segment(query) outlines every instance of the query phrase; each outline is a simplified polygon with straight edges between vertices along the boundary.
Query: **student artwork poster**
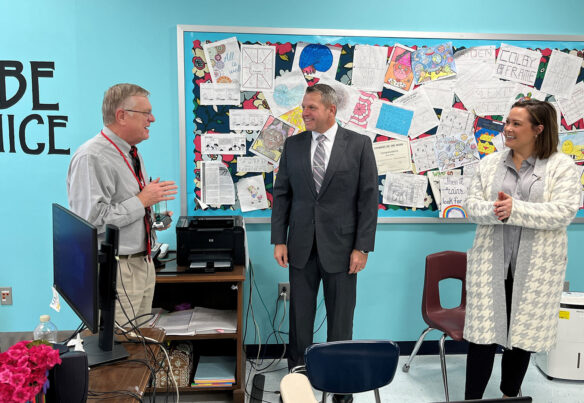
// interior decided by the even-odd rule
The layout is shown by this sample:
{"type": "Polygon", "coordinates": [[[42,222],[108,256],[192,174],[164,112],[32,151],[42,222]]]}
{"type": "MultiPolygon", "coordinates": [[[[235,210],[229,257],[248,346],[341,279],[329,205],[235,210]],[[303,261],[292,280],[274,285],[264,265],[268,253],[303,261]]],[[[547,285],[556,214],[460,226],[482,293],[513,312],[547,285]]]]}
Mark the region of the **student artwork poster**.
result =
{"type": "MultiPolygon", "coordinates": [[[[273,184],[285,139],[303,130],[301,102],[307,87],[319,82],[333,85],[340,97],[336,118],[340,125],[371,138],[378,159],[380,191],[379,209],[389,211],[387,216],[439,217],[441,208],[433,200],[397,202],[404,190],[416,182],[410,177],[392,177],[390,197],[384,200],[382,190],[386,172],[420,176],[462,168],[463,175],[484,156],[504,150],[504,140],[501,134],[505,115],[518,97],[550,100],[557,108],[562,139],[560,149],[581,165],[584,161],[583,131],[584,67],[575,78],[576,61],[582,61],[581,53],[567,49],[556,50],[532,46],[519,49],[501,42],[473,47],[455,47],[449,41],[430,43],[422,39],[343,43],[337,39],[309,37],[307,41],[242,42],[236,37],[217,40],[221,36],[214,36],[212,41],[190,41],[189,55],[194,55],[187,69],[194,89],[188,92],[194,105],[190,132],[193,137],[194,161],[220,159],[231,176],[235,188],[240,180],[263,173],[253,181],[263,180],[266,197],[261,199],[271,207],[273,184]],[[235,49],[236,45],[247,52],[246,61],[232,68],[248,68],[247,77],[258,82],[261,77],[273,76],[273,85],[267,83],[264,89],[243,86],[233,79],[228,83],[216,83],[217,57],[235,49]],[[541,55],[534,85],[499,78],[485,71],[512,72],[520,56],[526,61],[532,51],[541,55]],[[383,46],[389,53],[380,91],[365,91],[352,83],[355,52],[358,48],[361,82],[372,84],[374,74],[370,74],[378,64],[371,62],[383,46]],[[388,140],[396,144],[405,141],[406,147],[398,165],[381,145],[388,140]],[[274,51],[275,61],[273,71],[267,62],[259,72],[254,66],[260,56],[269,54],[263,45],[274,51]],[[546,66],[551,72],[546,86],[564,97],[541,92],[542,82],[546,76],[546,66]],[[268,165],[245,160],[253,156],[268,165]],[[570,61],[570,68],[561,69],[563,60],[570,61]],[[243,171],[239,171],[235,161],[241,158],[243,171]],[[215,61],[208,64],[206,54],[215,61]],[[407,212],[413,208],[424,211],[407,212]]],[[[196,198],[201,186],[199,170],[196,166],[189,174],[196,198]]],[[[269,211],[246,213],[253,217],[269,217],[269,211]]],[[[242,209],[239,203],[233,206],[222,205],[221,209],[242,209]]],[[[240,185],[243,193],[247,196],[248,187],[240,185]]],[[[254,208],[256,200],[250,199],[249,207],[254,208]]],[[[531,70],[523,75],[532,76],[531,70]]]]}

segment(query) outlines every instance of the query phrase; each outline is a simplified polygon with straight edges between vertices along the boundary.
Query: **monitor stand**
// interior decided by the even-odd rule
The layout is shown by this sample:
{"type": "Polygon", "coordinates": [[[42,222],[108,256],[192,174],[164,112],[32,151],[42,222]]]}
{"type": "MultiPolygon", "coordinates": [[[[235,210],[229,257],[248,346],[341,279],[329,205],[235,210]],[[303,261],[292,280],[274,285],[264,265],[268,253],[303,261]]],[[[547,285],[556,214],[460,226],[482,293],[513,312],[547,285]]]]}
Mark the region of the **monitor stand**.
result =
{"type": "Polygon", "coordinates": [[[114,340],[113,346],[111,351],[104,351],[99,346],[99,334],[92,335],[83,337],[83,347],[87,355],[89,367],[124,359],[130,355],[122,344],[117,344],[114,340]]]}

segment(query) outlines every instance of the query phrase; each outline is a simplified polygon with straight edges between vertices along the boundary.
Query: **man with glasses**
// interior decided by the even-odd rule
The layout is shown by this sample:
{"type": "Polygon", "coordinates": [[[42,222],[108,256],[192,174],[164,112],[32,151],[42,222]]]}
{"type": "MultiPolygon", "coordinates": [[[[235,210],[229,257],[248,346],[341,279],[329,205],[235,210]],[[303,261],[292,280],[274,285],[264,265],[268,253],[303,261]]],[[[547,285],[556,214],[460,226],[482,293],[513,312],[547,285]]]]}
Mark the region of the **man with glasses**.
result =
{"type": "Polygon", "coordinates": [[[174,199],[177,187],[173,181],[148,180],[142,157],[137,150],[136,145],[149,138],[149,125],[155,121],[149,99],[149,92],[139,86],[131,84],[117,84],[107,90],[104,96],[102,107],[104,127],[97,135],[83,144],[74,154],[70,163],[67,180],[67,188],[70,207],[77,214],[97,227],[100,242],[104,240],[106,224],[112,224],[120,228],[117,282],[116,322],[122,326],[135,319],[134,325],[138,326],[149,319],[155,284],[155,270],[150,254],[155,238],[153,233],[151,206],[159,202],[174,199]]]}

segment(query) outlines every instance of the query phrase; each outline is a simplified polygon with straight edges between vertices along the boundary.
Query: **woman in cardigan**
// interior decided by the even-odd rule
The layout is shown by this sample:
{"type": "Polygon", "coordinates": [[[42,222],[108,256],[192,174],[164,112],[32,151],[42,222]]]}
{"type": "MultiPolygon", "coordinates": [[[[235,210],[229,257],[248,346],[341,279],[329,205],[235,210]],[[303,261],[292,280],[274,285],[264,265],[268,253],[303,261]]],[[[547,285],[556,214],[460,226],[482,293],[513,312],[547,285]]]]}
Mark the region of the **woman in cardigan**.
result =
{"type": "Polygon", "coordinates": [[[554,107],[545,101],[524,100],[514,104],[507,118],[504,133],[507,150],[489,155],[482,160],[469,190],[466,207],[470,220],[478,224],[473,246],[467,253],[467,298],[464,337],[470,343],[467,359],[465,399],[481,399],[491,374],[497,345],[503,346],[501,390],[504,396],[517,396],[529,363],[530,352],[550,350],[556,342],[557,318],[567,259],[567,228],[578,210],[580,201],[579,174],[575,165],[568,156],[557,152],[558,140],[557,114],[554,107]]]}

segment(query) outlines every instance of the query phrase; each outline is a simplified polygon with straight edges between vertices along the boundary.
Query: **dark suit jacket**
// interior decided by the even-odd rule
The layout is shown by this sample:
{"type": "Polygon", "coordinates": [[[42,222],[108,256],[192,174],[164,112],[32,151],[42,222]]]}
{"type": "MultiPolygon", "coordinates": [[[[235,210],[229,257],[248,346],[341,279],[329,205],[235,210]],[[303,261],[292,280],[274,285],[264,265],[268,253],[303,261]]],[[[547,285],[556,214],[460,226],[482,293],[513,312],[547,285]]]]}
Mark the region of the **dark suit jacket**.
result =
{"type": "Polygon", "coordinates": [[[350,254],[353,249],[372,251],[374,246],[379,197],[377,169],[371,141],[366,136],[338,127],[330,158],[320,191],[317,196],[312,173],[310,149],[313,133],[308,131],[288,138],[285,142],[273,194],[274,198],[271,221],[271,244],[287,244],[289,264],[296,267],[303,267],[308,260],[315,237],[319,259],[326,272],[335,273],[349,270],[350,254]]]}

